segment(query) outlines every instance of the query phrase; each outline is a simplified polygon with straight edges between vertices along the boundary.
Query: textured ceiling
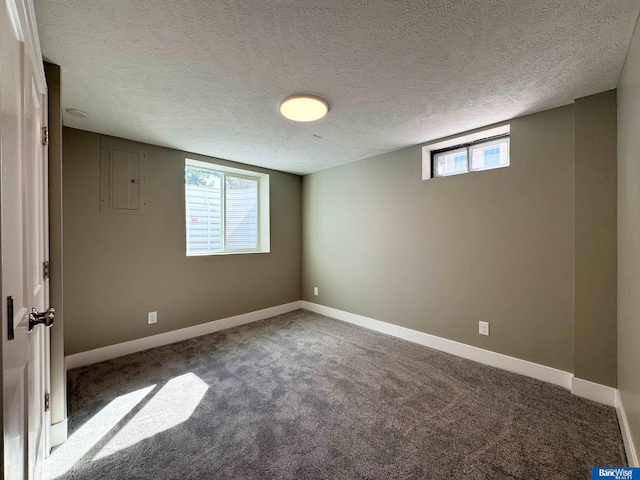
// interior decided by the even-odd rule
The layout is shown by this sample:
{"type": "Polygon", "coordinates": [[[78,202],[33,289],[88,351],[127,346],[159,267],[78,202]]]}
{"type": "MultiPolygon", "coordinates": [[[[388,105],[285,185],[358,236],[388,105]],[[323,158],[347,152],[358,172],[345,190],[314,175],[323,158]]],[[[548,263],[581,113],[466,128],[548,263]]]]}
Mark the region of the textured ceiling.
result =
{"type": "Polygon", "coordinates": [[[34,0],[44,58],[63,67],[63,108],[80,108],[91,115],[84,120],[65,115],[64,123],[68,126],[300,174],[308,173],[571,102],[576,98],[616,87],[640,8],[639,0],[187,0],[34,0]],[[279,116],[278,103],[288,95],[301,92],[320,94],[332,104],[328,116],[314,123],[296,124],[279,116]]]}

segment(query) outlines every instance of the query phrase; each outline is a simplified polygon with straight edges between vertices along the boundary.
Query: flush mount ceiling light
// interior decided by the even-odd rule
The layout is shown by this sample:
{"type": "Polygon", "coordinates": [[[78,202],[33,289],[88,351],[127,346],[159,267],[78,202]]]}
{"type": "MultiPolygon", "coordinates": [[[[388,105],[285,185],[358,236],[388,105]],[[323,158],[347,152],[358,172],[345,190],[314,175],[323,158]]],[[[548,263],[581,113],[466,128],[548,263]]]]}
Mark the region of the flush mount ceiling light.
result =
{"type": "Polygon", "coordinates": [[[288,97],[283,100],[280,105],[280,113],[285,117],[291,120],[299,122],[309,122],[321,119],[329,112],[329,105],[327,101],[320,97],[306,94],[300,94],[288,97]]]}
{"type": "Polygon", "coordinates": [[[87,112],[77,109],[71,108],[69,108],[65,110],[69,115],[80,118],[86,118],[89,116],[87,112]]]}

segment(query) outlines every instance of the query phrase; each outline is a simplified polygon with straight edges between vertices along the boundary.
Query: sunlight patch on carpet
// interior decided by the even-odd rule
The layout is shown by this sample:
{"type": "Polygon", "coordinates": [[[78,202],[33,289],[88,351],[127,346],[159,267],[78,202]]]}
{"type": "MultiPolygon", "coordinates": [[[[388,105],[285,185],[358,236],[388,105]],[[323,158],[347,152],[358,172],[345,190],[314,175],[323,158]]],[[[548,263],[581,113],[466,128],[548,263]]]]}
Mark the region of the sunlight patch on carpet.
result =
{"type": "Polygon", "coordinates": [[[52,480],[65,474],[77,463],[130,412],[157,386],[155,384],[145,388],[120,396],[112,401],[70,436],[66,442],[56,449],[46,461],[44,476],[44,480],[52,480]]]}
{"type": "Polygon", "coordinates": [[[93,459],[94,461],[111,455],[126,448],[133,446],[143,440],[170,429],[188,420],[200,403],[209,386],[193,373],[187,373],[168,381],[149,401],[109,442],[93,459]]]}

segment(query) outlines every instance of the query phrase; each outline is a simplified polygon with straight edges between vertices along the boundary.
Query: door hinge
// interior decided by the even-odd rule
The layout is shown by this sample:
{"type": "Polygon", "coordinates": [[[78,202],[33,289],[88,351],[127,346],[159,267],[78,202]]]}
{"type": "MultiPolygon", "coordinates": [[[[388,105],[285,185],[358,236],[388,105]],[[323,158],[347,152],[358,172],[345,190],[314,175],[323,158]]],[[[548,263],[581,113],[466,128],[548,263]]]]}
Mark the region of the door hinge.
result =
{"type": "Polygon", "coordinates": [[[50,262],[48,261],[44,261],[43,264],[43,273],[44,279],[49,279],[50,277],[50,262]]]}
{"type": "Polygon", "coordinates": [[[49,145],[49,132],[48,127],[44,126],[46,127],[42,127],[42,144],[45,145],[49,145]]]}
{"type": "Polygon", "coordinates": [[[44,410],[45,412],[49,411],[50,407],[50,394],[48,393],[46,393],[44,397],[44,410]]]}

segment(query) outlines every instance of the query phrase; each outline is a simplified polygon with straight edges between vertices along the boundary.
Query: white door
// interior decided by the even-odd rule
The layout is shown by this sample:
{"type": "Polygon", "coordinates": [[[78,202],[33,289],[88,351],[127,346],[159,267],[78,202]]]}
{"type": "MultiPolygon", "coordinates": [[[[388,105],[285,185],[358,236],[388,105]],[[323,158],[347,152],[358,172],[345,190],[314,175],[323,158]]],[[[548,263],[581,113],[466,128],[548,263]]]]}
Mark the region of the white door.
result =
{"type": "MultiPolygon", "coordinates": [[[[46,148],[43,144],[42,128],[46,121],[46,87],[31,0],[5,0],[0,3],[0,196],[1,202],[0,225],[2,316],[3,419],[4,479],[37,479],[41,477],[44,455],[48,448],[47,414],[45,410],[45,395],[48,391],[49,351],[49,329],[41,323],[30,328],[30,312],[44,312],[48,306],[48,281],[44,277],[44,262],[48,259],[47,168],[46,148]]],[[[34,315],[31,320],[45,320],[41,315],[34,315]]]]}

